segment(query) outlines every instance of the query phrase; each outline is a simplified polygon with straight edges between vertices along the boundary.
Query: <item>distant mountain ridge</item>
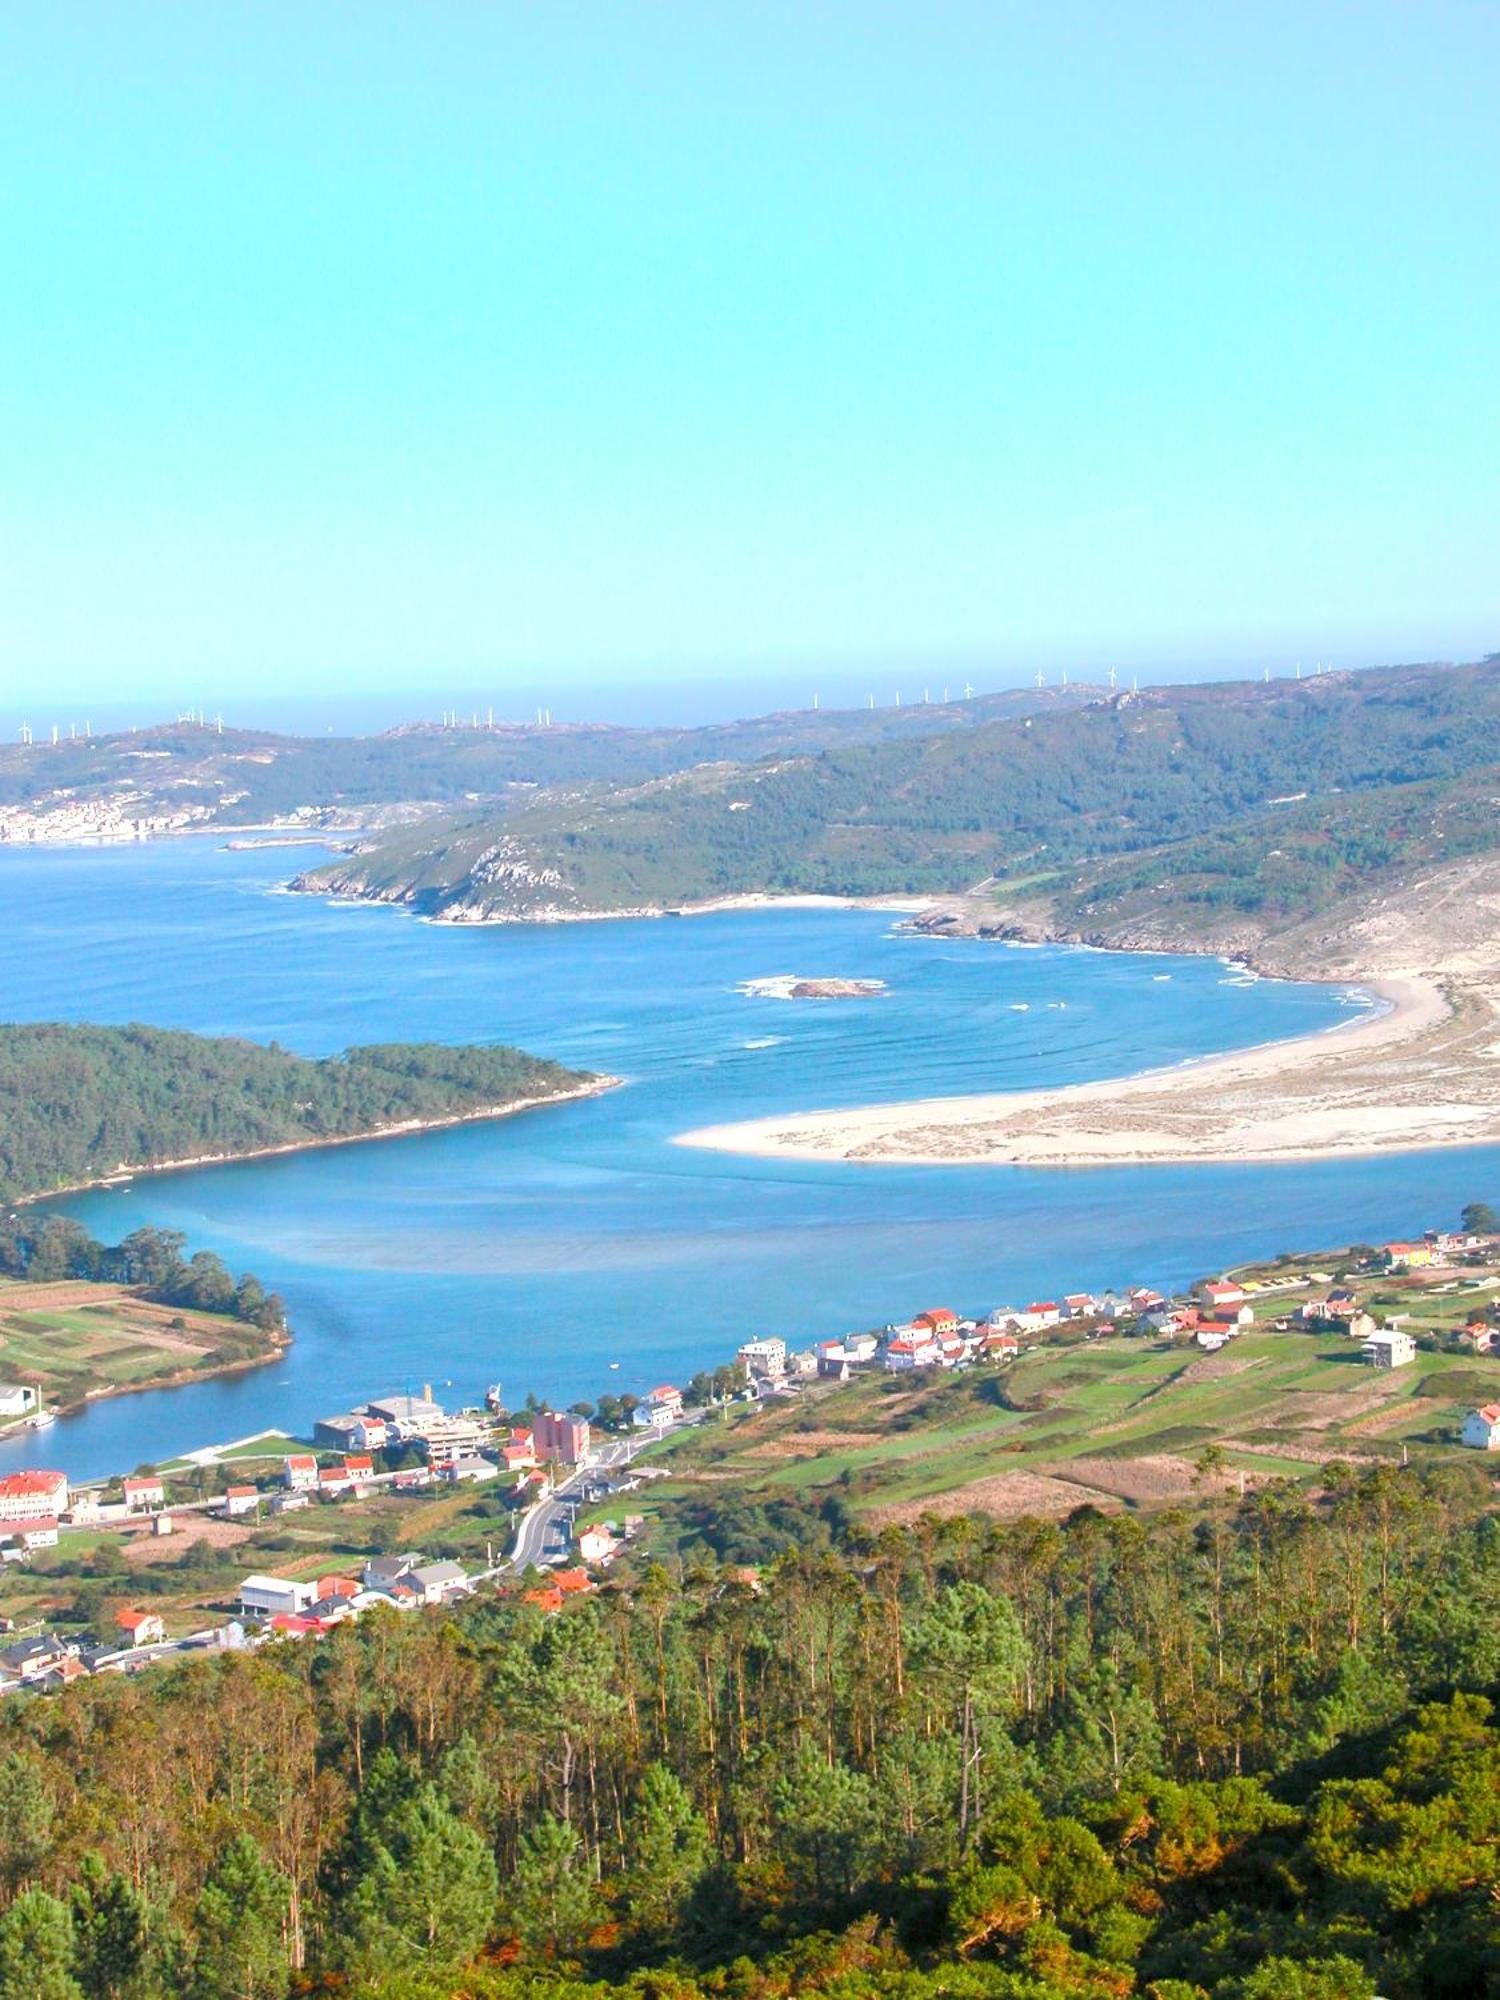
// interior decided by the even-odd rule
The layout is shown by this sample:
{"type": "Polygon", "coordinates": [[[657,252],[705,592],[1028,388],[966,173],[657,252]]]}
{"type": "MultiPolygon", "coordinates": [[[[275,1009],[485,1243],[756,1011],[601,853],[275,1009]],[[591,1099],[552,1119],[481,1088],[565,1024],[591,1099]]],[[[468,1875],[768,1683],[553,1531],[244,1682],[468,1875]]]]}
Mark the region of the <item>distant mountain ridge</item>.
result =
{"type": "Polygon", "coordinates": [[[1092,692],[1084,702],[904,741],[858,742],[746,761],[723,760],[636,783],[558,787],[503,815],[478,809],[406,829],[298,880],[299,887],[397,902],[446,921],[540,920],[678,907],[751,892],[942,896],[982,889],[986,900],[1026,899],[1082,927],[1093,909],[1164,897],[1291,919],[1376,872],[1500,846],[1491,788],[1500,786],[1500,655],[1472,665],[1398,667],[1263,683],[1212,683],[1128,693],[1092,692]]]}
{"type": "Polygon", "coordinates": [[[695,727],[640,728],[609,724],[408,724],[374,736],[308,737],[180,722],[63,741],[0,745],[0,808],[43,816],[61,804],[108,807],[134,818],[189,811],[207,826],[249,826],[296,815],[351,816],[393,807],[504,803],[537,787],[590,782],[631,783],[716,761],[752,759],[970,730],[997,719],[1078,708],[1098,690],[1078,685],[1008,690],[952,702],[863,709],[810,709],[695,727]]]}

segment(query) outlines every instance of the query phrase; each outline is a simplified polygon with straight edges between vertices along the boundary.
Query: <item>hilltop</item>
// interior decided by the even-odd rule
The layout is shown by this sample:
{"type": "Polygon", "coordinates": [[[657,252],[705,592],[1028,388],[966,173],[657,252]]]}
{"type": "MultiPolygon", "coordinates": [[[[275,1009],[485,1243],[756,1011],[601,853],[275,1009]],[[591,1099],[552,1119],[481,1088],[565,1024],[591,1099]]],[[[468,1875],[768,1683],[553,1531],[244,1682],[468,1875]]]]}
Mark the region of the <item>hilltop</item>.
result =
{"type": "Polygon", "coordinates": [[[1010,717],[905,742],[861,742],[739,763],[728,758],[634,784],[557,789],[504,816],[478,810],[399,832],[299,881],[298,886],[403,903],[446,921],[526,920],[665,909],[746,893],[937,896],[983,890],[976,925],[1022,900],[1026,920],[1072,935],[1111,920],[1128,927],[1153,896],[1182,912],[1182,930],[1213,928],[1227,912],[1258,932],[1323,907],[1361,882],[1425,861],[1488,851],[1500,842],[1484,798],[1500,772],[1500,656],[1469,667],[1399,667],[1292,682],[1214,684],[1094,696],[1077,708],[1010,717]]]}
{"type": "Polygon", "coordinates": [[[1070,711],[1098,691],[1076,687],[1010,690],[953,702],[880,709],[792,711],[696,728],[502,722],[445,726],[416,722],[371,737],[305,737],[182,721],[97,736],[0,747],[0,841],[78,838],[101,832],[124,836],[202,828],[309,822],[334,828],[386,823],[390,818],[482,803],[491,811],[527,800],[538,787],[599,783],[629,784],[715,761],[801,754],[860,744],[913,741],[945,732],[965,732],[1002,718],[1070,711]]]}

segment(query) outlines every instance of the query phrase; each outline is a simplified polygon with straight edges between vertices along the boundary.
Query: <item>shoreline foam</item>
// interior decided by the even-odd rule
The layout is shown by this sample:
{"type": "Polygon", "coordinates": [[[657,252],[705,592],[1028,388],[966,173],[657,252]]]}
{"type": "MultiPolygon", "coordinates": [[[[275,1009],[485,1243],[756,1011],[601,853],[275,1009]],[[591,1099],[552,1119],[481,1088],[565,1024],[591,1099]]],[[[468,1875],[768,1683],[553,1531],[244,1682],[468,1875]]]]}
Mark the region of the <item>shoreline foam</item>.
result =
{"type": "Polygon", "coordinates": [[[1196,1162],[1269,1162],[1480,1143],[1500,1138],[1500,1078],[1494,1012],[1480,993],[1410,971],[1358,984],[1383,1004],[1303,1035],[1121,1077],[1025,1092],[989,1093],[794,1114],[701,1128],[675,1136],[679,1145],[760,1157],[864,1164],[1077,1166],[1196,1162]]]}

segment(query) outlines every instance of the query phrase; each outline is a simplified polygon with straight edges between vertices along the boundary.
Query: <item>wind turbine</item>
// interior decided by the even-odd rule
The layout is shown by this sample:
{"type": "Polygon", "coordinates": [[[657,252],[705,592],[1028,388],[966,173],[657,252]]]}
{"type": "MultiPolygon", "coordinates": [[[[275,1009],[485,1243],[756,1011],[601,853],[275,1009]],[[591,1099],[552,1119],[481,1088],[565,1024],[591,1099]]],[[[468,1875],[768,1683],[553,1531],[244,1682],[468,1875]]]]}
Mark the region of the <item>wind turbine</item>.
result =
{"type": "Polygon", "coordinates": [[[973,698],[974,690],[971,684],[966,679],[963,692],[963,698],[966,700],[973,698]]]}
{"type": "Polygon", "coordinates": [[[1039,690],[1045,685],[1045,677],[1043,671],[1039,668],[1036,673],[1035,678],[1035,684],[1039,690]]]}
{"type": "Polygon", "coordinates": [[[1109,670],[1109,677],[1108,684],[1111,690],[1116,689],[1117,679],[1117,669],[1112,665],[1109,670]]]}

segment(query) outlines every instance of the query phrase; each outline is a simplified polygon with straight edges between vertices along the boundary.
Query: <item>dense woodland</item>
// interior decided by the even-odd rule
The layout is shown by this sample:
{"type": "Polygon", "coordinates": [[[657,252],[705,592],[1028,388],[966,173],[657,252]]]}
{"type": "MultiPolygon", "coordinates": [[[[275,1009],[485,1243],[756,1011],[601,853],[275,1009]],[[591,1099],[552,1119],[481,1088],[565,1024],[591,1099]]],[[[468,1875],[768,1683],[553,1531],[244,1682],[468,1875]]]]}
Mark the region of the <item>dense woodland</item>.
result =
{"type": "Polygon", "coordinates": [[[8,1702],[0,1719],[0,2000],[267,1999],[294,1991],[539,2000],[621,1991],[649,2000],[990,1996],[995,2000],[1368,2000],[1500,1995],[1500,1623],[1500,1536],[1486,1467],[1330,1472],[1321,1495],[1275,1488],[1201,1513],[1002,1524],[960,1518],[786,1557],[758,1577],[712,1565],[620,1577],[556,1617],[490,1594],[451,1614],[373,1615],[326,1638],[8,1702]]]}
{"type": "Polygon", "coordinates": [[[367,1133],[409,1121],[437,1121],[566,1090],[586,1080],[578,1073],[505,1046],[370,1045],[317,1061],[238,1039],[205,1037],[135,1025],[120,1027],[16,1023],[0,1027],[0,1200],[14,1200],[107,1177],[122,1169],[208,1155],[234,1155],[367,1133]]]}
{"type": "Polygon", "coordinates": [[[138,1287],[158,1303],[195,1311],[225,1314],[266,1331],[276,1331],[285,1325],[285,1309],[279,1294],[266,1291],[260,1280],[248,1272],[236,1280],[219,1255],[202,1249],[185,1258],[186,1236],[176,1231],[143,1226],[113,1246],[102,1243],[71,1217],[32,1214],[0,1217],[0,1275],[45,1285],[68,1279],[138,1287]]]}
{"type": "Polygon", "coordinates": [[[342,885],[407,896],[423,908],[623,907],[692,901],[748,889],[862,894],[961,890],[988,876],[1036,893],[1076,890],[1075,872],[1119,856],[1140,856],[1140,880],[1125,877],[1125,890],[1175,883],[1185,872],[1204,877],[1204,895],[1296,915],[1380,870],[1494,846],[1496,816],[1483,807],[1500,766],[1500,657],[1476,667],[1396,670],[1278,683],[1159,690],[915,742],[835,746],[815,755],[711,767],[644,785],[541,797],[523,810],[404,830],[331,872],[342,885]],[[1292,852],[1274,853],[1286,824],[1292,852]]]}

